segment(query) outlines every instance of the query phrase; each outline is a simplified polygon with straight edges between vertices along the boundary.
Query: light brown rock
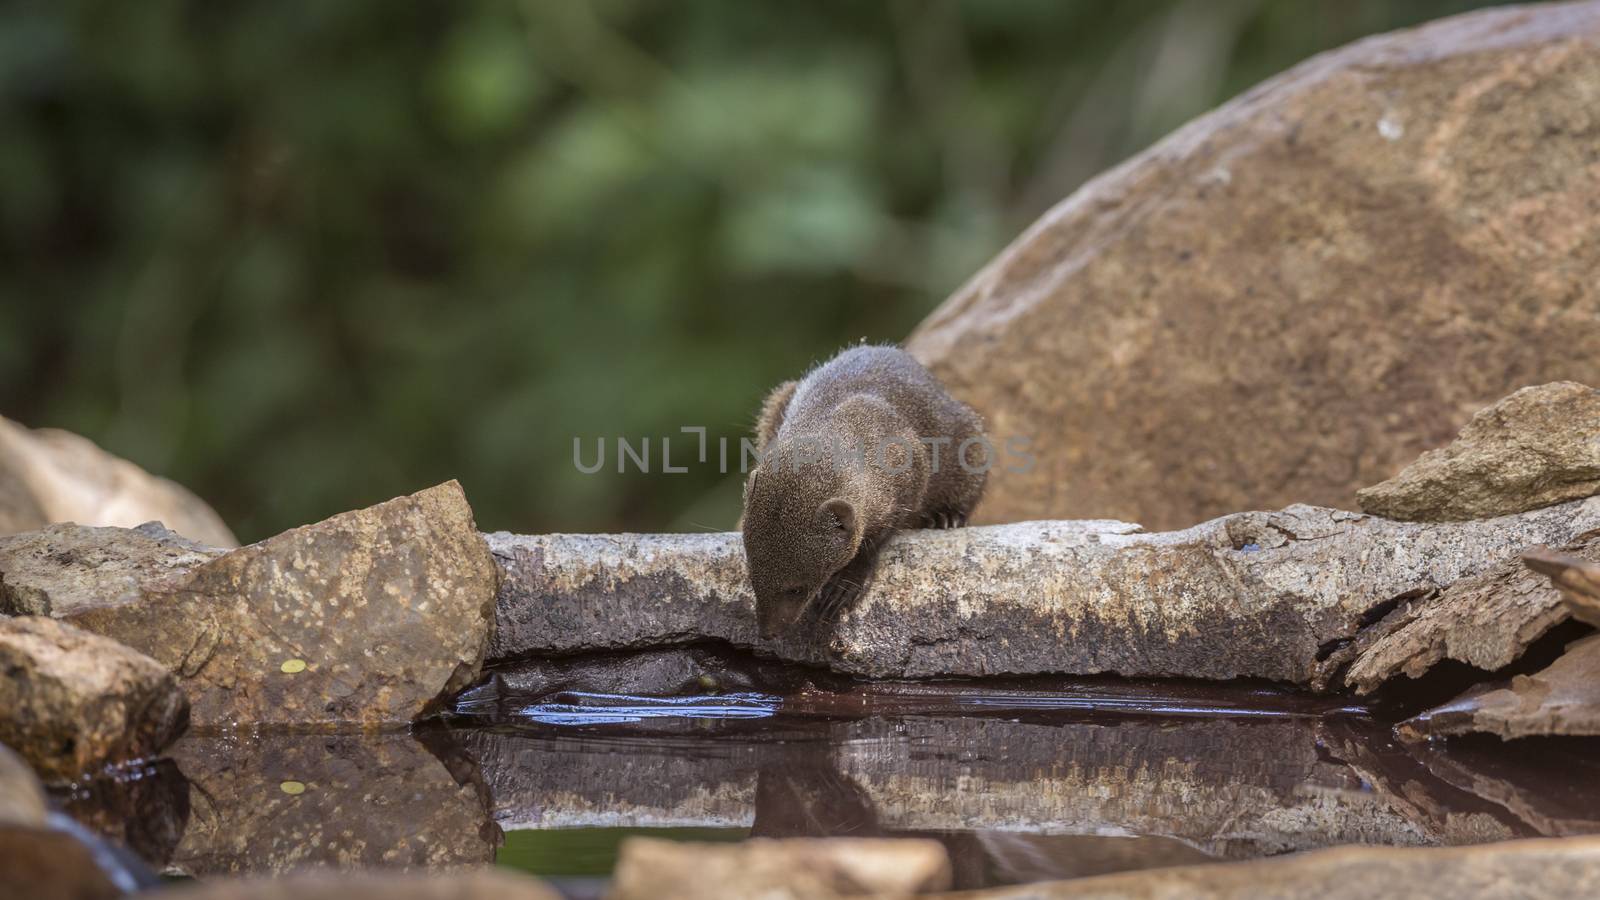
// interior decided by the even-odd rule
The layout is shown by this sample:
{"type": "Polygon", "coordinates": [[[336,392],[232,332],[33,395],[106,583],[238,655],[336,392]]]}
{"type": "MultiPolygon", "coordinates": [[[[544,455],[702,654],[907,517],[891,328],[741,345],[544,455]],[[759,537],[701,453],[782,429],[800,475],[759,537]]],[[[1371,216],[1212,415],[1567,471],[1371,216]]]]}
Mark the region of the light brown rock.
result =
{"type": "MultiPolygon", "coordinates": [[[[1523,558],[1511,556],[1482,573],[1405,601],[1401,606],[1361,633],[1350,654],[1334,654],[1323,662],[1325,680],[1333,680],[1339,665],[1351,661],[1342,683],[1366,694],[1401,674],[1416,679],[1447,658],[1491,672],[1513,663],[1532,643],[1572,613],[1548,578],[1524,565],[1523,558]]],[[[1594,531],[1563,547],[1564,552],[1600,558],[1600,531],[1594,531]]]]}
{"type": "Polygon", "coordinates": [[[1600,627],[1600,563],[1542,548],[1537,548],[1522,555],[1523,561],[1529,568],[1550,578],[1571,614],[1581,621],[1600,627]]]}
{"type": "Polygon", "coordinates": [[[443,875],[375,873],[340,875],[321,873],[278,879],[223,880],[180,885],[161,892],[161,898],[173,900],[560,900],[560,895],[535,878],[503,870],[484,869],[480,871],[443,875]]]}
{"type": "Polygon", "coordinates": [[[47,803],[43,787],[25,762],[12,749],[0,743],[0,826],[40,827],[44,825],[47,809],[47,803]]]}
{"type": "Polygon", "coordinates": [[[68,833],[45,827],[29,827],[17,825],[0,825],[0,890],[5,897],[32,900],[110,900],[128,895],[100,865],[92,849],[68,833]]]}
{"type": "Polygon", "coordinates": [[[1391,518],[1418,521],[1450,521],[1506,515],[1600,493],[1600,390],[1572,382],[1560,382],[1522,389],[1474,415],[1451,445],[1424,453],[1392,479],[1356,492],[1362,510],[1391,518]]]}
{"type": "Polygon", "coordinates": [[[436,709],[442,698],[469,684],[479,671],[492,626],[497,573],[458,483],[452,482],[337,517],[219,555],[152,530],[112,532],[61,527],[13,539],[0,547],[0,572],[21,571],[18,582],[38,606],[48,602],[52,615],[145,652],[178,675],[191,700],[194,725],[206,729],[261,725],[399,727],[436,709]]]}
{"type": "Polygon", "coordinates": [[[1548,667],[1535,674],[1515,676],[1507,686],[1493,689],[1477,688],[1448,703],[1425,712],[1401,724],[1397,730],[1403,736],[1411,739],[1479,732],[1490,733],[1508,739],[1539,735],[1600,735],[1600,635],[1592,635],[1569,645],[1564,654],[1548,667]]]}
{"type": "Polygon", "coordinates": [[[1170,900],[1369,900],[1376,897],[1462,897],[1529,900],[1589,896],[1600,890],[1600,838],[1580,838],[1524,840],[1464,848],[1343,847],[1244,863],[1177,867],[951,895],[966,900],[1170,900]]]}
{"type": "Polygon", "coordinates": [[[86,525],[130,527],[154,520],[191,539],[216,547],[237,547],[237,540],[218,515],[198,497],[174,482],[153,475],[127,461],[111,455],[80,435],[54,429],[31,430],[0,416],[0,535],[34,530],[51,523],[74,522],[86,525]]]}
{"type": "Polygon", "coordinates": [[[112,764],[155,756],[182,733],[188,724],[189,706],[171,673],[159,663],[116,642],[45,617],[0,618],[0,694],[0,740],[21,754],[41,777],[49,781],[66,781],[112,764]]]}
{"type": "Polygon", "coordinates": [[[658,646],[702,638],[757,648],[778,657],[876,678],[1055,673],[1226,679],[1258,677],[1305,685],[1323,685],[1326,660],[1397,599],[1442,589],[1484,571],[1536,544],[1564,545],[1600,526],[1600,500],[1592,498],[1493,520],[1456,523],[1407,523],[1314,507],[1234,514],[1181,531],[1151,534],[1125,523],[1048,521],[898,534],[883,548],[875,574],[857,605],[832,627],[803,629],[772,643],[760,640],[738,534],[487,536],[502,573],[497,636],[489,655],[496,659],[658,646]]]}
{"type": "Polygon", "coordinates": [[[1600,116],[1592,95],[1600,73],[1600,5],[1590,2],[1489,9],[1366,40],[1308,60],[1191,123],[1128,162],[1086,184],[1037,222],[917,328],[906,345],[959,397],[983,413],[1002,453],[974,521],[988,523],[1045,518],[1113,517],[1169,530],[1232,511],[1306,503],[1354,509],[1355,491],[1391,475],[1426,450],[1444,445],[1471,414],[1526,384],[1593,379],[1600,348],[1600,241],[1594,240],[1593,198],[1600,194],[1600,116]],[[1025,438],[1036,465],[1006,451],[1008,441],[1025,438]]]}
{"type": "Polygon", "coordinates": [[[865,896],[896,898],[947,890],[951,883],[950,861],[943,845],[930,839],[797,838],[780,840],[754,839],[735,844],[694,843],[635,837],[623,841],[608,900],[742,900],[755,896],[771,900],[827,900],[838,897],[865,896]]]}

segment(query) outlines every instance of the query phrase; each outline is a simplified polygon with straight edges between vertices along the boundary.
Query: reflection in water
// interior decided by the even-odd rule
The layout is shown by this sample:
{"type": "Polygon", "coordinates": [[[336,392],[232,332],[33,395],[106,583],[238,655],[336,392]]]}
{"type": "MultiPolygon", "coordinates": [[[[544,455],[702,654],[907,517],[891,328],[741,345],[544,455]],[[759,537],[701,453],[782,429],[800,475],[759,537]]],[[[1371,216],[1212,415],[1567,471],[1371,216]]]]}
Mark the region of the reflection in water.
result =
{"type": "Polygon", "coordinates": [[[740,719],[763,718],[774,715],[782,701],[780,697],[752,692],[712,696],[658,698],[573,691],[566,691],[557,694],[549,700],[525,707],[519,712],[522,717],[542,724],[575,726],[634,723],[653,718],[686,719],[740,719]]]}
{"type": "MultiPolygon", "coordinates": [[[[372,868],[437,869],[492,862],[500,834],[487,815],[487,795],[471,761],[434,752],[442,743],[436,738],[423,742],[409,735],[270,734],[240,738],[189,736],[173,747],[173,756],[189,783],[191,814],[186,831],[170,862],[170,871],[190,875],[276,873],[312,868],[372,868]]],[[[442,742],[446,753],[456,753],[453,742],[442,742]]]]}
{"type": "MultiPolygon", "coordinates": [[[[559,728],[513,719],[454,732],[480,764],[500,826],[509,829],[742,827],[759,836],[894,835],[937,837],[950,849],[960,887],[970,887],[1266,855],[1347,843],[1417,845],[1465,843],[1543,832],[1531,810],[1551,808],[1536,790],[1524,790],[1515,809],[1462,791],[1431,771],[1453,756],[1447,746],[1407,747],[1390,738],[1389,728],[1337,703],[1269,692],[1266,697],[1180,696],[1145,685],[1106,706],[1014,689],[864,685],[837,691],[789,696],[776,715],[756,722],[659,718],[634,724],[559,728]],[[1167,705],[1181,707],[1182,715],[1160,714],[1167,705]]],[[[1591,803],[1600,793],[1598,776],[1580,788],[1591,803]]]]}
{"type": "Polygon", "coordinates": [[[152,868],[158,870],[167,865],[186,830],[190,812],[190,786],[173,760],[164,759],[152,763],[117,769],[110,776],[93,779],[57,793],[54,799],[67,816],[116,846],[126,848],[152,868]]]}
{"type": "Polygon", "coordinates": [[[1519,742],[1512,754],[1496,740],[1399,744],[1386,725],[1337,702],[1270,690],[1080,681],[1056,686],[1029,683],[798,686],[782,697],[752,690],[671,700],[569,687],[545,699],[478,693],[466,714],[407,734],[185,737],[167,762],[137,770],[138,778],[86,788],[60,798],[68,814],[137,851],[154,868],[182,874],[275,873],[302,868],[447,867],[492,861],[582,880],[608,870],[620,836],[640,830],[692,836],[925,836],[945,842],[961,887],[1055,879],[1149,867],[1246,858],[1345,843],[1433,845],[1600,831],[1600,765],[1595,742],[1519,742]]]}

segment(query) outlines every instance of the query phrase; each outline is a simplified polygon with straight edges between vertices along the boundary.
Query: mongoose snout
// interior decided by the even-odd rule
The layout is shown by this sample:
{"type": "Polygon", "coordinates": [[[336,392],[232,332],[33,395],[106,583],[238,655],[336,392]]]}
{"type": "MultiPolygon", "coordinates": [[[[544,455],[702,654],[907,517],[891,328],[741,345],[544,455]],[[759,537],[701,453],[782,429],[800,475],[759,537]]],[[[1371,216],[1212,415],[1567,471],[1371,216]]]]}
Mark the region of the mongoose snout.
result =
{"type": "Polygon", "coordinates": [[[880,548],[897,529],[962,525],[980,498],[992,455],[978,413],[955,399],[912,356],[897,347],[864,345],[847,349],[798,380],[781,384],[766,400],[757,429],[761,461],[747,478],[741,528],[761,634],[770,639],[793,627],[809,610],[825,621],[855,601],[868,584],[880,548]]]}

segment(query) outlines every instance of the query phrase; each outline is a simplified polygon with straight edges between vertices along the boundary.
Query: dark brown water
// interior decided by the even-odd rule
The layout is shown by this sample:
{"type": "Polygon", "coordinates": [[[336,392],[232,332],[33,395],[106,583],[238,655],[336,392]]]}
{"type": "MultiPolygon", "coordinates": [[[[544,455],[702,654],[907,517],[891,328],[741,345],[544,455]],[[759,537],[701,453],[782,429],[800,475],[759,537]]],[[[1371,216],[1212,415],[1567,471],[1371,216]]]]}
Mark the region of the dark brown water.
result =
{"type": "Polygon", "coordinates": [[[1399,744],[1386,723],[1358,706],[1259,687],[1050,679],[939,684],[860,684],[786,675],[786,682],[717,670],[718,692],[662,700],[613,690],[642,685],[565,671],[504,676],[491,690],[470,693],[459,715],[408,734],[186,737],[167,760],[62,796],[68,813],[133,850],[158,870],[193,875],[280,872],[302,867],[447,866],[494,861],[553,878],[574,897],[598,893],[622,839],[636,833],[697,840],[738,840],[750,836],[933,836],[949,847],[961,887],[1052,879],[1147,867],[1249,858],[1346,843],[1456,844],[1532,836],[1600,832],[1600,757],[1593,742],[1566,741],[1399,744]]]}

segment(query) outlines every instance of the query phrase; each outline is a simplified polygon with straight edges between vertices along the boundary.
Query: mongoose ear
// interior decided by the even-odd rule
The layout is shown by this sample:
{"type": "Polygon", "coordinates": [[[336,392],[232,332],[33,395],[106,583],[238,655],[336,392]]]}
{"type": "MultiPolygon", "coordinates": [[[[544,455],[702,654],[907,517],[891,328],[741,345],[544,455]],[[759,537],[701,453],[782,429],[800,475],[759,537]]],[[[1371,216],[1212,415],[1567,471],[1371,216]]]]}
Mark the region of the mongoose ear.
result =
{"type": "Polygon", "coordinates": [[[824,502],[819,511],[819,517],[825,522],[832,522],[839,529],[847,533],[853,533],[855,529],[856,514],[853,505],[848,501],[842,498],[833,498],[824,502]]]}

